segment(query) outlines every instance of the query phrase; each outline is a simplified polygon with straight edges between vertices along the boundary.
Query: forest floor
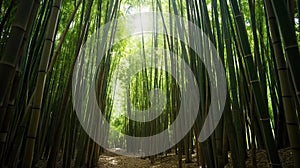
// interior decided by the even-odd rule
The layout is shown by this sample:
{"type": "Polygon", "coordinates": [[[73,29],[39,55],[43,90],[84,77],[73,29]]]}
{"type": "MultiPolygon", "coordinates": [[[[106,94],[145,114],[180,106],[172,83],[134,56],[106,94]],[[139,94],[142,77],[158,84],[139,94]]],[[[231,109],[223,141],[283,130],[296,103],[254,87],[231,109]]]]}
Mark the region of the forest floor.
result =
{"type": "MultiPolygon", "coordinates": [[[[155,162],[153,163],[148,159],[134,158],[123,156],[116,155],[109,153],[104,153],[99,159],[99,167],[102,168],[177,168],[178,166],[178,158],[179,157],[174,154],[168,154],[168,156],[162,156],[155,158],[155,162]]],[[[293,155],[290,149],[286,148],[288,149],[283,149],[279,151],[281,162],[282,160],[282,166],[285,168],[294,168],[293,165],[293,155]]],[[[258,150],[257,152],[256,150],[256,158],[257,168],[268,168],[271,166],[270,165],[267,158],[267,154],[266,152],[262,150],[258,150]]],[[[195,155],[194,154],[192,159],[193,163],[184,163],[184,160],[183,163],[183,167],[186,168],[199,168],[199,165],[197,165],[197,160],[195,155]]],[[[253,158],[251,152],[252,151],[248,151],[248,156],[246,162],[246,167],[249,168],[253,168],[252,163],[253,158]]],[[[229,158],[229,163],[224,167],[228,168],[232,168],[232,164],[229,158]]]]}
{"type": "MultiPolygon", "coordinates": [[[[143,158],[130,157],[118,155],[110,152],[104,152],[100,157],[98,163],[99,168],[178,168],[178,156],[174,152],[167,155],[159,156],[154,159],[154,163],[151,163],[150,158],[141,159],[143,158]]],[[[293,168],[293,155],[292,151],[288,148],[279,150],[280,158],[283,168],[293,168]]],[[[268,160],[266,151],[262,150],[256,150],[256,160],[257,168],[269,168],[271,167],[268,160]]],[[[200,167],[197,162],[196,154],[192,154],[192,163],[185,163],[184,156],[183,157],[183,168],[198,168],[200,167]]],[[[248,168],[256,168],[252,164],[253,157],[251,151],[247,151],[247,155],[246,166],[248,168]]],[[[44,168],[47,164],[47,160],[41,160],[34,166],[37,168],[44,168]]],[[[224,168],[233,168],[230,157],[230,152],[229,155],[229,163],[224,168]]],[[[58,168],[62,168],[62,160],[58,160],[56,167],[58,168]]],[[[71,163],[74,165],[74,162],[71,163]]]]}
{"type": "MultiPolygon", "coordinates": [[[[99,167],[102,168],[177,168],[178,166],[178,156],[174,154],[170,154],[162,156],[160,156],[154,159],[154,163],[151,163],[150,159],[148,158],[143,159],[141,158],[137,158],[122,156],[111,154],[105,154],[100,156],[99,163],[99,167]]],[[[184,162],[185,168],[195,168],[200,166],[197,166],[197,160],[195,155],[194,154],[192,160],[194,162],[190,163],[185,163],[184,162]]]]}

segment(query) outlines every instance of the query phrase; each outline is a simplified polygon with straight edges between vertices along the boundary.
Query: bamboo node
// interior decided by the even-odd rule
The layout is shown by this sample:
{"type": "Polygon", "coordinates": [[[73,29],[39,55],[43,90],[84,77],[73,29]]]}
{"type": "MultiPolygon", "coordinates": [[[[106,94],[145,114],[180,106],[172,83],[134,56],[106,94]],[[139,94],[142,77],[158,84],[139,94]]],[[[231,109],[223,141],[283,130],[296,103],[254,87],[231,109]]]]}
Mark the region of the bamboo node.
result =
{"type": "Polygon", "coordinates": [[[27,139],[31,139],[35,140],[37,138],[33,136],[27,136],[27,139]]]}
{"type": "Polygon", "coordinates": [[[270,20],[274,19],[275,21],[276,17],[274,16],[269,16],[268,19],[270,20]]]}
{"type": "Polygon", "coordinates": [[[248,54],[243,57],[246,58],[251,57],[252,59],[252,54],[248,54]]]}
{"type": "Polygon", "coordinates": [[[269,118],[260,118],[260,121],[269,121],[270,120],[270,116],[269,118]]]}
{"type": "Polygon", "coordinates": [[[260,81],[257,79],[255,80],[251,80],[250,83],[258,83],[260,81]]]}
{"type": "Polygon", "coordinates": [[[286,67],[281,67],[276,69],[279,71],[288,70],[288,68],[286,67]]]}
{"type": "Polygon", "coordinates": [[[37,72],[42,73],[47,73],[47,71],[45,70],[40,70],[37,72]]]}
{"type": "Polygon", "coordinates": [[[38,107],[32,107],[33,110],[40,110],[42,108],[38,107]]]}
{"type": "Polygon", "coordinates": [[[2,61],[0,61],[0,67],[3,66],[8,66],[10,68],[15,69],[16,67],[13,63],[2,61]]]}
{"type": "Polygon", "coordinates": [[[298,48],[298,45],[292,45],[285,47],[285,50],[293,48],[298,48]]]}
{"type": "Polygon", "coordinates": [[[271,43],[273,44],[281,44],[281,41],[280,40],[276,40],[271,43]]]}
{"type": "Polygon", "coordinates": [[[292,125],[297,126],[298,124],[294,122],[286,122],[287,125],[292,125]]]}
{"type": "Polygon", "coordinates": [[[283,98],[291,98],[293,96],[291,95],[282,95],[283,98]]]}
{"type": "Polygon", "coordinates": [[[242,14],[239,14],[234,16],[235,18],[242,17],[242,14]]]}
{"type": "Polygon", "coordinates": [[[27,31],[26,30],[26,28],[22,25],[15,23],[13,24],[13,28],[15,28],[19,29],[23,32],[27,31]]]}
{"type": "Polygon", "coordinates": [[[59,4],[55,4],[54,6],[53,4],[53,8],[58,8],[56,9],[60,10],[60,5],[59,4]]]}
{"type": "Polygon", "coordinates": [[[55,42],[54,41],[52,38],[45,38],[45,41],[55,42]]]}

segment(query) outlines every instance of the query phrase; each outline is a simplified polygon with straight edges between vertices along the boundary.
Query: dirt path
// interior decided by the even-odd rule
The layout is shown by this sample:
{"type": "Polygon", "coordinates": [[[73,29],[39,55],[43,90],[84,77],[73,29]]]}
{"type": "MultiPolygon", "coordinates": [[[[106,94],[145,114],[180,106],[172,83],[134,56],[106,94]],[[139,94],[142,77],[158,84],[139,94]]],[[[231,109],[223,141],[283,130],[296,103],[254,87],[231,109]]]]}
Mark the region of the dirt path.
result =
{"type": "MultiPolygon", "coordinates": [[[[155,159],[155,163],[151,165],[151,161],[148,159],[135,158],[122,156],[117,155],[109,153],[104,153],[106,154],[101,155],[99,160],[99,164],[98,164],[100,168],[177,168],[178,166],[178,157],[174,154],[168,154],[168,156],[162,156],[155,159]]],[[[282,166],[285,168],[294,168],[293,165],[293,155],[290,149],[284,149],[279,151],[280,157],[282,162],[282,166]]],[[[268,161],[266,152],[262,150],[258,150],[256,153],[256,157],[257,165],[258,168],[270,168],[270,165],[268,161]]],[[[185,164],[183,159],[183,168],[199,168],[199,166],[197,166],[196,157],[194,153],[193,158],[193,163],[191,163],[185,164]]],[[[248,155],[246,163],[246,167],[249,168],[253,168],[252,164],[252,160],[251,151],[247,151],[248,155]]],[[[229,163],[224,167],[228,168],[232,168],[231,162],[229,158],[229,163]]]]}
{"type": "MultiPolygon", "coordinates": [[[[99,168],[178,168],[178,157],[173,153],[166,156],[160,156],[156,158],[153,165],[149,159],[145,159],[130,157],[122,156],[111,153],[106,152],[100,156],[98,164],[99,168]]],[[[294,168],[293,163],[293,154],[289,148],[279,150],[282,166],[284,168],[294,168]]],[[[271,168],[268,160],[266,151],[262,150],[258,150],[256,153],[257,168],[271,168]]],[[[183,158],[183,168],[200,168],[197,165],[196,155],[194,153],[192,158],[193,163],[185,163],[183,158]]],[[[251,151],[247,151],[248,155],[246,162],[246,168],[253,168],[252,164],[252,160],[251,151]]],[[[47,164],[47,160],[41,160],[34,166],[37,168],[45,168],[47,164]]],[[[56,167],[58,168],[62,168],[62,160],[58,160],[56,167]]],[[[232,168],[231,160],[229,156],[229,164],[226,165],[225,168],[232,168]]],[[[72,161],[72,164],[74,168],[74,161],[72,161]]]]}
{"type": "MultiPolygon", "coordinates": [[[[122,156],[114,155],[105,155],[107,154],[100,156],[99,163],[99,167],[102,168],[177,168],[178,166],[178,157],[174,155],[171,154],[167,156],[156,158],[154,164],[151,164],[151,161],[148,159],[134,158],[122,156]]],[[[184,168],[194,168],[199,167],[196,162],[194,163],[184,164],[184,168]]]]}

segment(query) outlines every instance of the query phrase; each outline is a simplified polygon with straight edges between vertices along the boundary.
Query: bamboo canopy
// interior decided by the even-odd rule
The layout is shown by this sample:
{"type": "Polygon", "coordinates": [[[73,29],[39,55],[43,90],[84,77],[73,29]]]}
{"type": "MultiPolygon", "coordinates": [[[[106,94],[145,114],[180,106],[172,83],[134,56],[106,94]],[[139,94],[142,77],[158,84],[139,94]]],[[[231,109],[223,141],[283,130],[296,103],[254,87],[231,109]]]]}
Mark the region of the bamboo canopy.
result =
{"type": "Polygon", "coordinates": [[[107,156],[111,152],[138,160],[148,158],[152,166],[166,157],[176,156],[176,162],[172,166],[181,168],[193,164],[197,167],[300,167],[300,65],[299,47],[300,43],[300,0],[266,0],[262,1],[248,0],[169,0],[165,1],[153,0],[129,0],[125,1],[113,0],[0,0],[0,163],[0,167],[102,167],[106,165],[98,162],[100,157],[107,156]],[[260,164],[260,152],[266,155],[264,165],[260,164]]]}

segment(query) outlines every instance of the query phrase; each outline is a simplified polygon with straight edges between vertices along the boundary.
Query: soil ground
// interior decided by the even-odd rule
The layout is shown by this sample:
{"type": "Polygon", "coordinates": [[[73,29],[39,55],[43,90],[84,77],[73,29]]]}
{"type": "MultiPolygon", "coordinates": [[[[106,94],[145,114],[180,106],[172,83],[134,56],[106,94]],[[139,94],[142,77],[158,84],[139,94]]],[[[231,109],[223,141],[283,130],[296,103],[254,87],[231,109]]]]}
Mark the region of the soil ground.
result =
{"type": "MultiPolygon", "coordinates": [[[[168,154],[168,156],[161,156],[157,158],[155,158],[155,163],[153,163],[153,165],[149,159],[133,158],[124,156],[120,156],[109,153],[104,153],[99,159],[99,167],[102,168],[177,168],[178,166],[178,157],[174,154],[168,154]]],[[[290,149],[286,148],[288,149],[283,149],[279,151],[280,157],[282,164],[283,168],[294,168],[293,165],[293,154],[290,149]]],[[[256,156],[257,168],[269,168],[271,167],[267,158],[267,153],[263,150],[259,150],[257,151],[256,152],[256,156]]],[[[197,164],[196,156],[194,154],[193,156],[193,163],[184,163],[184,160],[183,163],[183,167],[186,168],[197,168],[201,167],[197,164]]],[[[246,167],[249,168],[253,168],[252,163],[252,158],[251,151],[247,151],[248,157],[246,161],[246,167]]],[[[232,168],[232,164],[229,158],[229,163],[224,167],[228,168],[232,168]]]]}
{"type": "MultiPolygon", "coordinates": [[[[140,158],[129,157],[117,155],[109,152],[106,152],[100,156],[98,163],[99,168],[178,168],[178,156],[173,153],[167,155],[160,156],[154,159],[154,163],[151,163],[149,158],[144,159],[140,158]]],[[[279,150],[280,157],[283,168],[293,168],[293,155],[292,151],[288,148],[279,150]]],[[[269,168],[271,167],[267,158],[267,153],[263,150],[256,150],[256,156],[257,168],[269,168]]],[[[185,163],[183,158],[183,168],[197,168],[201,167],[197,163],[196,154],[193,154],[192,163],[185,163]]],[[[248,150],[247,154],[246,167],[249,168],[254,168],[252,165],[252,152],[248,150]]],[[[37,168],[42,168],[46,167],[47,163],[45,160],[41,160],[34,166],[37,168]]],[[[229,163],[224,168],[232,168],[230,157],[230,152],[229,155],[229,163]]],[[[62,160],[57,161],[57,167],[60,168],[62,167],[62,160]]],[[[74,162],[71,163],[74,165],[74,162]]]]}

